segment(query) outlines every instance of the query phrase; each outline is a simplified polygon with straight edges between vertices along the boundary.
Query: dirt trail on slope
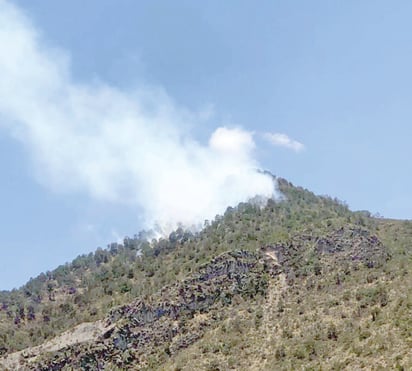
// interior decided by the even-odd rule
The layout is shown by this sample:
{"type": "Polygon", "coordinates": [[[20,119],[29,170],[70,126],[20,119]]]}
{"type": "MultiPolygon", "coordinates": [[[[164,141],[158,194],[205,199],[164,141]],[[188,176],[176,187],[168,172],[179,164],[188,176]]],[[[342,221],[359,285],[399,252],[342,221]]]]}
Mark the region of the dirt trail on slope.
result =
{"type": "MultiPolygon", "coordinates": [[[[266,301],[263,307],[263,320],[262,322],[264,338],[260,340],[261,347],[260,351],[262,356],[256,358],[250,368],[253,370],[262,370],[267,368],[267,360],[275,345],[277,336],[280,329],[277,321],[276,314],[282,294],[287,289],[286,276],[284,273],[280,273],[269,281],[268,292],[266,301]]],[[[280,266],[278,260],[274,251],[268,251],[264,254],[271,259],[274,266],[280,266]]]]}
{"type": "MultiPolygon", "coordinates": [[[[275,313],[278,309],[280,299],[282,294],[286,289],[287,285],[286,280],[286,276],[284,273],[280,273],[277,277],[270,282],[268,290],[268,299],[264,307],[264,313],[263,317],[264,329],[266,336],[264,341],[266,345],[264,351],[267,352],[274,344],[275,333],[279,330],[278,325],[276,322],[276,318],[275,313]]],[[[275,265],[279,265],[278,260],[274,252],[270,251],[265,254],[273,260],[275,265]]]]}

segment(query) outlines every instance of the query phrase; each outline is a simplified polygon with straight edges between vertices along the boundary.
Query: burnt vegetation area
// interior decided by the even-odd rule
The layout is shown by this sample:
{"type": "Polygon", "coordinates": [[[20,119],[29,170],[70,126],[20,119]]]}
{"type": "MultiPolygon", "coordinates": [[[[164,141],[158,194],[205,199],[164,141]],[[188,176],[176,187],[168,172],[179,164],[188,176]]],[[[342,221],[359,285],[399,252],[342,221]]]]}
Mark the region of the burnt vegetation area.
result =
{"type": "Polygon", "coordinates": [[[326,196],[317,196],[280,178],[278,184],[284,200],[270,201],[263,207],[249,203],[243,203],[210,221],[206,221],[202,232],[192,233],[179,228],[164,239],[148,241],[143,233],[79,257],[53,271],[41,274],[17,290],[0,292],[0,354],[5,355],[43,343],[81,323],[103,320],[108,329],[95,341],[71,345],[35,358],[21,356],[20,363],[34,369],[102,369],[109,365],[115,369],[190,369],[190,364],[204,370],[235,369],[290,369],[306,367],[329,369],[380,367],[406,369],[412,365],[409,353],[412,335],[411,255],[412,223],[374,218],[368,212],[351,212],[344,203],[326,196]]]}

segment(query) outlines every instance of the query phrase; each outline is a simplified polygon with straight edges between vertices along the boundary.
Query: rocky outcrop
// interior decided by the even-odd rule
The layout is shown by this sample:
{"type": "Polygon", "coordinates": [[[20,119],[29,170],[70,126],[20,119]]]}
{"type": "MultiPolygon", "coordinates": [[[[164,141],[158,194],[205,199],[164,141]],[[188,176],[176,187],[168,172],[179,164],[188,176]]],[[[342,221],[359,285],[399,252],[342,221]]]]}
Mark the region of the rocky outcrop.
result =
{"type": "Polygon", "coordinates": [[[335,230],[324,236],[318,236],[310,234],[301,234],[292,238],[287,244],[278,244],[264,247],[263,250],[268,251],[276,256],[278,263],[281,268],[289,277],[298,275],[306,274],[311,271],[318,275],[323,269],[327,269],[332,263],[336,266],[342,267],[347,266],[355,267],[361,264],[371,268],[380,266],[386,262],[390,257],[388,250],[376,236],[371,234],[368,230],[357,227],[342,228],[335,230]]]}
{"type": "MultiPolygon", "coordinates": [[[[152,369],[166,358],[193,344],[223,319],[228,308],[243,298],[248,300],[266,295],[269,282],[274,282],[276,277],[282,277],[283,281],[282,290],[287,290],[288,284],[296,278],[310,274],[318,275],[327,270],[336,269],[337,265],[354,267],[361,265],[371,268],[384,263],[389,257],[388,251],[378,238],[366,230],[356,227],[346,227],[331,232],[323,236],[307,233],[298,235],[286,243],[264,246],[257,252],[239,251],[227,252],[216,257],[201,267],[187,279],[165,287],[155,294],[149,297],[140,298],[129,304],[115,308],[107,315],[98,338],[77,344],[71,343],[57,350],[48,352],[30,359],[20,358],[20,369],[35,370],[52,370],[73,369],[86,370],[121,369],[152,369]]],[[[271,305],[279,302],[280,298],[272,295],[271,305]]]]}
{"type": "Polygon", "coordinates": [[[342,228],[323,238],[318,239],[316,245],[316,250],[318,254],[333,254],[349,261],[358,261],[370,268],[382,265],[385,262],[391,257],[387,249],[378,238],[377,236],[373,235],[367,230],[360,228],[342,228]]]}
{"type": "Polygon", "coordinates": [[[94,370],[103,369],[109,364],[123,369],[148,367],[151,356],[155,357],[159,352],[159,348],[167,354],[172,354],[188,346],[200,338],[203,334],[219,317],[220,309],[231,305],[233,299],[237,296],[249,298],[265,294],[267,287],[268,265],[264,261],[261,254],[244,251],[238,251],[222,254],[200,268],[194,275],[183,281],[164,288],[157,294],[149,298],[137,300],[130,304],[122,306],[111,311],[106,320],[107,331],[94,343],[73,345],[43,356],[27,366],[33,370],[60,370],[66,367],[71,367],[75,369],[94,370]]]}

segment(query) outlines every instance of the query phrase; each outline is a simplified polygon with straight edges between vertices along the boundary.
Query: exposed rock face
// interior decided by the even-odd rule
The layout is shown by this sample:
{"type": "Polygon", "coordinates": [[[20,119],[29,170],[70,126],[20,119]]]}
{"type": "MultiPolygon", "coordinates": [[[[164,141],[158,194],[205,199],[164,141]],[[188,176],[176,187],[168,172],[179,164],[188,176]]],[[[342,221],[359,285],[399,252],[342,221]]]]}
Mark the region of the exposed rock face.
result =
{"type": "Polygon", "coordinates": [[[342,228],[341,229],[332,233],[325,238],[318,239],[316,249],[319,254],[335,254],[339,255],[343,258],[361,262],[369,267],[377,266],[382,264],[389,259],[389,254],[387,250],[380,241],[377,236],[371,235],[369,231],[359,228],[350,228],[346,229],[342,228]]]}
{"type": "Polygon", "coordinates": [[[323,270],[334,269],[334,262],[355,268],[359,264],[369,267],[374,267],[385,262],[389,257],[388,251],[377,238],[364,229],[352,227],[333,231],[325,236],[314,236],[308,233],[294,237],[287,243],[262,247],[257,253],[242,251],[228,252],[218,256],[203,266],[187,279],[164,288],[153,296],[142,298],[113,310],[108,314],[99,337],[88,342],[67,345],[56,351],[27,359],[20,359],[22,370],[59,370],[63,369],[100,370],[116,367],[120,369],[150,369],[153,361],[165,356],[172,355],[197,341],[222,318],[225,309],[236,302],[241,297],[248,299],[260,296],[266,296],[270,280],[281,274],[285,281],[285,291],[289,282],[299,276],[322,274],[323,270]]]}
{"type": "Polygon", "coordinates": [[[202,336],[206,328],[212,325],[219,316],[218,309],[230,305],[234,296],[252,297],[265,294],[267,287],[267,273],[268,265],[263,262],[262,255],[238,250],[220,255],[199,269],[197,273],[182,282],[164,288],[158,294],[146,299],[142,299],[113,310],[106,319],[106,326],[110,329],[103,334],[98,341],[92,344],[79,344],[67,347],[29,365],[29,369],[38,370],[59,370],[69,366],[75,369],[95,370],[104,369],[105,365],[111,364],[124,369],[148,366],[148,358],[162,347],[167,354],[172,354],[194,342],[202,336]],[[202,312],[211,314],[202,319],[202,312]]]}
{"type": "Polygon", "coordinates": [[[314,236],[310,234],[299,235],[292,239],[286,244],[279,244],[265,247],[264,249],[271,252],[276,255],[279,264],[289,277],[307,273],[311,270],[317,274],[323,269],[327,269],[331,261],[342,266],[348,265],[353,267],[359,264],[362,264],[370,268],[380,266],[390,258],[390,256],[387,249],[377,237],[371,234],[368,230],[360,228],[350,227],[336,230],[323,237],[314,236]]]}

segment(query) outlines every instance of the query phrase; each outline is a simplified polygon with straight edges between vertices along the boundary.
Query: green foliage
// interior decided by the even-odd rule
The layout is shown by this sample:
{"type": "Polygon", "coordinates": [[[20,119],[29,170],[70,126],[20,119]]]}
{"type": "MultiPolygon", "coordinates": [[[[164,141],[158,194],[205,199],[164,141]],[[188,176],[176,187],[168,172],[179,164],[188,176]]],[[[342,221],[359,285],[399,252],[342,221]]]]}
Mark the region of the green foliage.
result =
{"type": "MultiPolygon", "coordinates": [[[[175,352],[169,347],[155,345],[145,361],[147,369],[196,369],[359,369],[376,365],[376,369],[409,369],[412,365],[410,354],[412,319],[412,223],[372,217],[368,212],[351,212],[344,203],[329,197],[319,197],[280,178],[278,187],[285,200],[275,202],[270,200],[265,207],[250,203],[242,203],[205,224],[203,231],[192,233],[179,228],[167,238],[149,242],[144,232],[131,238],[125,238],[122,244],[113,243],[90,254],[80,256],[50,272],[42,273],[19,289],[0,293],[0,354],[8,353],[41,343],[81,323],[105,318],[109,312],[135,300],[152,299],[166,287],[194,276],[220,254],[239,250],[255,253],[263,247],[283,246],[287,260],[279,263],[274,273],[262,275],[258,279],[252,275],[242,280],[240,293],[221,292],[215,308],[199,313],[206,318],[201,326],[209,326],[207,331],[188,347],[175,352]],[[350,233],[369,233],[366,237],[357,237],[356,244],[377,235],[389,252],[391,259],[381,264],[372,261],[360,264],[356,256],[344,255],[352,246],[337,246],[337,253],[319,253],[316,241],[329,238],[343,228],[347,241],[354,241],[350,233]],[[277,281],[280,274],[285,276],[284,287],[277,281]]],[[[178,323],[189,336],[197,331],[196,317],[180,317],[178,323]]],[[[84,369],[95,369],[97,360],[85,351],[82,361],[84,369]]],[[[121,365],[133,360],[133,349],[129,349],[118,358],[121,365]]]]}

